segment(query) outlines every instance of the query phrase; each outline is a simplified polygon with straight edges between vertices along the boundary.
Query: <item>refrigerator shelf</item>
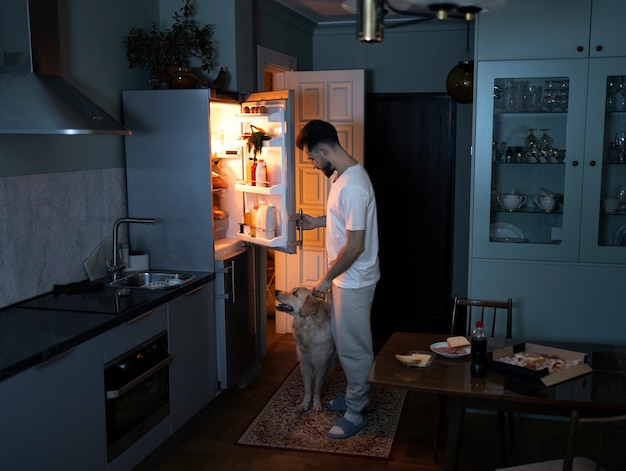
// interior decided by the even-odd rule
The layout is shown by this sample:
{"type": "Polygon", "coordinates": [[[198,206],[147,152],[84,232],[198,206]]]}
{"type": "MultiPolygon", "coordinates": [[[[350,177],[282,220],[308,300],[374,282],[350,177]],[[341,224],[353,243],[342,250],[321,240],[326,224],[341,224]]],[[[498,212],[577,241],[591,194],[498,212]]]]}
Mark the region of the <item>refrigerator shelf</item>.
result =
{"type": "Polygon", "coordinates": [[[253,237],[249,235],[241,233],[236,233],[238,238],[255,245],[265,246],[266,247],[281,247],[287,243],[285,236],[279,236],[272,239],[266,239],[258,237],[253,237]]]}
{"type": "Polygon", "coordinates": [[[279,109],[278,111],[262,114],[264,113],[241,113],[234,116],[234,118],[242,122],[260,123],[267,122],[280,122],[284,121],[284,111],[279,109]]]}
{"type": "Polygon", "coordinates": [[[257,186],[253,186],[249,183],[244,181],[240,181],[235,184],[235,190],[243,192],[260,194],[271,195],[277,195],[282,193],[283,189],[283,185],[279,184],[273,184],[270,182],[271,187],[257,186]]]}

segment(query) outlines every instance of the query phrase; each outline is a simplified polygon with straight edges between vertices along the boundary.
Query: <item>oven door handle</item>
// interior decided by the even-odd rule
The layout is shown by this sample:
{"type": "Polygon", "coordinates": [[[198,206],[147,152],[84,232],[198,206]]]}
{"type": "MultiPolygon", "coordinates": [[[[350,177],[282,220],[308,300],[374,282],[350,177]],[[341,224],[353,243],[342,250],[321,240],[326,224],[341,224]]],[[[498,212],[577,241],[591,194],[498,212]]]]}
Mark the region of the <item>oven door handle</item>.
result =
{"type": "Polygon", "coordinates": [[[106,395],[107,399],[114,399],[120,397],[134,387],[139,384],[152,375],[157,372],[168,366],[172,359],[171,354],[167,357],[149,369],[120,388],[116,390],[106,391],[106,395]]]}

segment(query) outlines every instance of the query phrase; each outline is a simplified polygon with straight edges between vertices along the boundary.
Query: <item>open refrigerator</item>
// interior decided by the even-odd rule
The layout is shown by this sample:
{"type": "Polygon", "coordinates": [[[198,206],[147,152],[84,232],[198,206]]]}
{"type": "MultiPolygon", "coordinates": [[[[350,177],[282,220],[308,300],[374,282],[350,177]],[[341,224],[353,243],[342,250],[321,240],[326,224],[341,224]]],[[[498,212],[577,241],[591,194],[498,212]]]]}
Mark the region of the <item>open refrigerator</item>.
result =
{"type": "Polygon", "coordinates": [[[254,93],[248,96],[245,101],[234,106],[230,103],[214,101],[210,109],[213,208],[215,240],[233,239],[289,253],[295,253],[302,240],[297,233],[294,187],[295,183],[294,167],[293,90],[254,93]],[[262,134],[262,145],[258,151],[248,145],[248,140],[253,138],[254,133],[262,134]],[[266,172],[257,179],[252,166],[265,164],[266,172]],[[263,207],[275,209],[266,211],[267,217],[263,218],[256,215],[263,207]],[[269,227],[263,227],[262,220],[269,227]]]}
{"type": "Polygon", "coordinates": [[[221,390],[236,384],[243,387],[259,368],[265,340],[265,256],[266,248],[294,254],[302,239],[296,228],[294,183],[295,179],[293,90],[254,93],[241,100],[213,96],[209,89],[189,90],[148,90],[123,92],[125,123],[134,133],[125,139],[128,201],[129,216],[156,218],[155,226],[134,225],[129,230],[131,247],[149,252],[151,266],[166,269],[216,272],[215,314],[217,327],[218,375],[221,390]],[[264,138],[257,159],[263,159],[267,167],[267,177],[258,185],[246,177],[246,165],[251,156],[247,144],[247,136],[257,129],[263,129],[264,138]],[[276,225],[273,233],[259,232],[253,235],[243,216],[262,202],[274,208],[276,225]]]}
{"type": "Polygon", "coordinates": [[[255,246],[295,253],[303,235],[297,234],[296,223],[294,186],[295,182],[294,167],[293,90],[251,94],[241,103],[213,100],[210,108],[212,192],[216,282],[216,309],[218,328],[220,387],[227,388],[234,386],[245,387],[258,372],[259,364],[254,353],[260,342],[265,342],[265,327],[266,251],[249,248],[255,246]],[[255,132],[260,134],[257,151],[247,141],[255,132]],[[264,207],[267,215],[271,206],[273,222],[257,213],[264,207]],[[254,172],[252,165],[265,163],[265,172],[254,172]]]}

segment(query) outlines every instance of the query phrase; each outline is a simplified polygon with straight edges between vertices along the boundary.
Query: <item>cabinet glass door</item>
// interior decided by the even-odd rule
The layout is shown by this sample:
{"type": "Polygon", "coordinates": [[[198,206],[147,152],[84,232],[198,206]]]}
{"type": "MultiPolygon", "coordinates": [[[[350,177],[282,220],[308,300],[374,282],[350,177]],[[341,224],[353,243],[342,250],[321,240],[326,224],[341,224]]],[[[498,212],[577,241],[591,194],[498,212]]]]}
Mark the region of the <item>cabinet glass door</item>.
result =
{"type": "Polygon", "coordinates": [[[626,263],[626,182],[626,65],[622,59],[591,59],[590,64],[588,106],[588,119],[585,148],[586,158],[583,203],[583,218],[590,223],[581,227],[581,260],[588,261],[614,263],[626,263]]]}
{"type": "Polygon", "coordinates": [[[564,60],[545,63],[541,61],[489,62],[478,64],[476,123],[475,187],[473,243],[475,256],[487,257],[559,260],[575,260],[578,255],[580,204],[582,170],[579,165],[583,155],[584,135],[584,116],[586,100],[586,61],[564,60]]]}

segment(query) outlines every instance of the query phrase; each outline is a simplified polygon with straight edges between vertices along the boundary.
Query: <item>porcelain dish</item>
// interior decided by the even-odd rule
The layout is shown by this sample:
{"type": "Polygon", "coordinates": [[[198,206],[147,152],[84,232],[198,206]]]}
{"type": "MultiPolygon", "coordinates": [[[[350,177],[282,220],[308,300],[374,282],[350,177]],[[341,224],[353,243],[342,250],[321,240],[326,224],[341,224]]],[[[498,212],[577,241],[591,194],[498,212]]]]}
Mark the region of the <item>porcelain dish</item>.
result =
{"type": "Polygon", "coordinates": [[[527,242],[521,229],[514,225],[507,223],[498,222],[500,223],[492,223],[490,226],[490,241],[499,242],[527,242]]]}
{"type": "Polygon", "coordinates": [[[430,345],[430,350],[439,355],[446,358],[461,358],[470,355],[471,351],[471,347],[469,346],[462,348],[458,349],[453,353],[448,353],[450,349],[446,341],[441,342],[437,342],[430,345]]]}

